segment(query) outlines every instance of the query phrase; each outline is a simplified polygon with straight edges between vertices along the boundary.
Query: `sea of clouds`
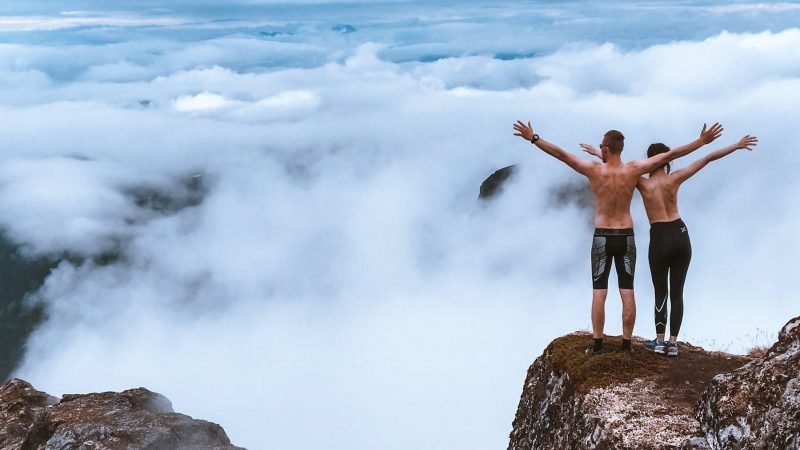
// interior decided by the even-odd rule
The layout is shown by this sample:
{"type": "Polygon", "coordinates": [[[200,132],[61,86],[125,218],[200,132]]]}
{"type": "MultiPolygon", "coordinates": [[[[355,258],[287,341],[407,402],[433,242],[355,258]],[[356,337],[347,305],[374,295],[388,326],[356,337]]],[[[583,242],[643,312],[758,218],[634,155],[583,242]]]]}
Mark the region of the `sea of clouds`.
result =
{"type": "MultiPolygon", "coordinates": [[[[794,278],[800,246],[799,154],[800,30],[797,3],[639,3],[529,2],[500,7],[487,2],[268,4],[252,1],[215,8],[216,2],[118,4],[112,12],[92,0],[57,6],[38,0],[0,15],[0,228],[27,256],[78,254],[84,261],[64,260],[30,300],[45,305],[49,318],[30,337],[25,358],[16,375],[53,394],[146,387],[169,396],[178,411],[222,424],[235,444],[254,449],[483,449],[504,447],[528,365],[555,336],[589,327],[591,212],[557,200],[553,190],[582,182],[580,176],[511,133],[515,119],[531,120],[540,135],[576,153],[580,142],[596,144],[611,127],[626,133],[625,159],[640,158],[651,141],[674,146],[694,140],[704,122],[722,122],[726,134],[675,167],[750,133],[761,138],[755,152],[740,151],[712,164],[681,188],[680,210],[693,239],[694,256],[687,283],[683,338],[711,348],[742,353],[798,313],[794,278]],[[520,163],[520,172],[500,198],[486,206],[475,201],[481,181],[496,169],[520,163]],[[202,200],[163,210],[136,201],[135,193],[151,192],[182,199],[189,186],[198,186],[202,200]]],[[[634,204],[639,259],[637,335],[652,336],[652,291],[646,259],[648,225],[637,195],[634,204]]],[[[612,291],[607,306],[607,333],[619,334],[620,304],[612,291]]]]}

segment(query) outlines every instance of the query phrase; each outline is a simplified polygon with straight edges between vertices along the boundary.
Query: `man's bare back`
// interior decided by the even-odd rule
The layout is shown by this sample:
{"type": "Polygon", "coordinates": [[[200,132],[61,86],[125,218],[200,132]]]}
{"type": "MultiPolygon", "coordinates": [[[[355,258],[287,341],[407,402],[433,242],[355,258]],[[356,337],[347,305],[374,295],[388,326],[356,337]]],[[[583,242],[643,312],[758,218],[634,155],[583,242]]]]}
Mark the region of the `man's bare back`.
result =
{"type": "Polygon", "coordinates": [[[595,199],[594,224],[596,228],[609,228],[614,229],[633,228],[633,222],[630,212],[630,207],[634,190],[640,176],[637,170],[628,164],[595,163],[586,174],[595,199]]]}

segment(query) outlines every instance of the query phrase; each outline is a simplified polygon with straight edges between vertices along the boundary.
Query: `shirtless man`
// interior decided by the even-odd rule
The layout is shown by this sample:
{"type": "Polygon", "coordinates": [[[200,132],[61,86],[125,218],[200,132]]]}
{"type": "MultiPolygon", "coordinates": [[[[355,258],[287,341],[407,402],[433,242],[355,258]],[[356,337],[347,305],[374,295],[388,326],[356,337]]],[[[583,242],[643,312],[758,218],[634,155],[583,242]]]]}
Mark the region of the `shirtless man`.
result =
{"type": "MultiPolygon", "coordinates": [[[[606,132],[600,145],[602,163],[582,159],[543,139],[533,131],[531,124],[517,121],[514,135],[522,137],[550,155],[560,160],[579,173],[587,177],[595,200],[595,229],[591,253],[593,285],[592,309],[591,313],[594,343],[585,352],[590,355],[598,354],[603,348],[603,330],[605,319],[605,303],[612,259],[616,269],[620,294],[622,301],[623,342],[622,350],[631,352],[631,341],[636,313],[633,286],[636,252],[630,206],[634,189],[641,176],[654,170],[711,142],[721,135],[722,127],[717,123],[708,128],[704,125],[699,137],[691,143],[645,159],[623,163],[620,156],[624,146],[624,135],[615,129],[606,132]]],[[[590,146],[581,144],[585,148],[590,146]]]]}

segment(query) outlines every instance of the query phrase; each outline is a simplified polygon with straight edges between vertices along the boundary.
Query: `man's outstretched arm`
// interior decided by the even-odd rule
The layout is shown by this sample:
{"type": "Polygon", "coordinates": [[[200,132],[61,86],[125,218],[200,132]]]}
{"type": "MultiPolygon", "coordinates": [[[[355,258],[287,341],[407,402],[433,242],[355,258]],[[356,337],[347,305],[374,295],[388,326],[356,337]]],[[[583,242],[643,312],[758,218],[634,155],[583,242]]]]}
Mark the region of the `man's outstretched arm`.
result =
{"type": "Polygon", "coordinates": [[[746,135],[735,144],[723,148],[715,151],[694,162],[685,168],[673,172],[671,176],[676,177],[679,183],[682,183],[695,174],[709,163],[728,155],[739,149],[746,149],[752,151],[752,147],[757,145],[758,139],[754,136],[746,135]]]}
{"type": "MultiPolygon", "coordinates": [[[[532,143],[545,152],[558,159],[563,162],[576,171],[586,176],[595,163],[582,159],[543,139],[540,138],[532,143]]],[[[527,124],[520,121],[514,124],[514,128],[517,132],[513,134],[519,136],[530,142],[534,135],[533,129],[529,121],[527,124]]]]}
{"type": "Polygon", "coordinates": [[[651,172],[673,160],[686,155],[715,140],[722,134],[723,128],[719,123],[715,123],[709,128],[704,124],[699,137],[692,142],[646,159],[632,162],[638,170],[641,175],[651,172]]]}

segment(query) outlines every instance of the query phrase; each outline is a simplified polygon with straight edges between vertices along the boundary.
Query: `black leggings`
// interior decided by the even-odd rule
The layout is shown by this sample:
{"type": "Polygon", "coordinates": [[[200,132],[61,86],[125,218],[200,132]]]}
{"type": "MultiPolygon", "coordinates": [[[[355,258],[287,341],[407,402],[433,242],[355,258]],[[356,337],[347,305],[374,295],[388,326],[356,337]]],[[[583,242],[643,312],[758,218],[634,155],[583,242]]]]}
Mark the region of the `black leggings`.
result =
{"type": "Polygon", "coordinates": [[[655,294],[655,322],[657,334],[665,334],[668,311],[666,305],[668,296],[670,300],[670,335],[677,337],[681,326],[683,315],[683,295],[684,285],[691,258],[692,252],[688,231],[685,224],[681,219],[669,222],[658,222],[651,224],[649,252],[649,262],[655,294]]]}

